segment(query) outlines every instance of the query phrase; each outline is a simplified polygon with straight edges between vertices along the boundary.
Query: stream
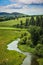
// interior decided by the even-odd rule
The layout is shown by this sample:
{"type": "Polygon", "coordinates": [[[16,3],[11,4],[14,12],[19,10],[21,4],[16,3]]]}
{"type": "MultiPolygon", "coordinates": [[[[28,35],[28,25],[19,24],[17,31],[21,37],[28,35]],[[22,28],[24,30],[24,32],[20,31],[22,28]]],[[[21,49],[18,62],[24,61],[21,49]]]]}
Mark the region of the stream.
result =
{"type": "Polygon", "coordinates": [[[23,53],[24,55],[26,55],[26,57],[21,65],[40,65],[38,64],[35,59],[35,61],[34,60],[32,60],[32,54],[27,52],[23,52],[18,48],[18,43],[20,41],[20,39],[15,40],[7,45],[7,48],[8,50],[16,50],[17,52],[23,53]],[[34,61],[34,62],[33,61],[34,61]],[[31,63],[32,62],[32,63],[31,63]],[[36,64],[37,63],[37,64],[36,64]]]}

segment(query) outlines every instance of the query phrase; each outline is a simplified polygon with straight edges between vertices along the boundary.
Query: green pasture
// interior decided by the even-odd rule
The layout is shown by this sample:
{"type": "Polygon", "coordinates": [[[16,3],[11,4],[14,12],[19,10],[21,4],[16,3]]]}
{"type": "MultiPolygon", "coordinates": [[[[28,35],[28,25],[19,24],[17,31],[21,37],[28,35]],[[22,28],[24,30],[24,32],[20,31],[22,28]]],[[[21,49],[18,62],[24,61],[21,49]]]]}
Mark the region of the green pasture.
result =
{"type": "Polygon", "coordinates": [[[0,29],[0,65],[20,65],[22,63],[25,56],[24,55],[19,53],[20,52],[12,51],[7,50],[7,45],[11,42],[19,37],[20,37],[21,33],[25,32],[23,31],[24,32],[20,31],[16,31],[11,29],[0,29]]]}
{"type": "Polygon", "coordinates": [[[11,27],[17,24],[20,24],[21,19],[23,22],[24,23],[26,19],[27,18],[19,18],[17,19],[11,20],[0,22],[0,27],[11,27]]]}
{"type": "MultiPolygon", "coordinates": [[[[27,29],[16,28],[12,27],[17,24],[20,24],[21,19],[22,20],[24,24],[26,20],[26,18],[30,19],[30,17],[25,17],[23,18],[24,17],[16,19],[15,20],[11,20],[0,22],[0,65],[21,65],[21,64],[23,61],[25,57],[26,56],[16,51],[13,51],[7,50],[7,45],[14,40],[20,37],[22,33],[27,32],[27,29]]],[[[21,49],[23,51],[30,52],[34,52],[34,48],[30,48],[29,46],[23,45],[19,45],[19,49],[21,49]]],[[[39,62],[39,65],[43,65],[43,58],[39,58],[37,61],[39,62]]],[[[35,16],[34,18],[36,19],[35,16]]]]}

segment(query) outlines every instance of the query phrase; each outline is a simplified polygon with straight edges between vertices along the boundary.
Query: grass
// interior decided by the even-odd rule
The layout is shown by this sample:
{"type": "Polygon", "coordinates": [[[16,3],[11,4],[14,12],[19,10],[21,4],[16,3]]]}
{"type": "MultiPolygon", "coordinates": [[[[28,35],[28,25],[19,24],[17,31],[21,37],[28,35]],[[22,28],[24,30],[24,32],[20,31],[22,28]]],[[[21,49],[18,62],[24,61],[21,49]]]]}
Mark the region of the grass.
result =
{"type": "MultiPolygon", "coordinates": [[[[7,45],[12,41],[18,38],[19,36],[20,38],[20,36],[23,32],[28,31],[26,29],[14,28],[13,29],[13,25],[19,24],[21,19],[23,22],[24,23],[26,19],[27,18],[20,18],[17,20],[18,19],[5,21],[4,22],[0,22],[0,65],[21,65],[21,62],[22,64],[24,57],[25,59],[25,55],[19,53],[15,51],[11,51],[7,50],[7,45]]],[[[30,52],[34,52],[34,48],[30,48],[29,46],[25,45],[19,45],[19,49],[21,49],[23,51],[30,52]]],[[[39,65],[43,65],[43,58],[40,58],[36,60],[39,62],[39,65]]]]}
{"type": "Polygon", "coordinates": [[[27,31],[27,29],[23,28],[24,29],[20,28],[19,28],[7,27],[0,27],[0,31],[2,29],[3,30],[7,30],[5,29],[10,30],[21,31],[27,31]]]}
{"type": "Polygon", "coordinates": [[[38,61],[40,65],[43,65],[43,58],[40,58],[36,61],[38,61]]]}
{"type": "Polygon", "coordinates": [[[12,41],[19,37],[21,36],[19,35],[23,32],[21,31],[17,31],[9,29],[0,29],[0,65],[20,65],[22,63],[24,58],[25,58],[25,55],[19,53],[15,51],[11,51],[7,50],[7,45],[12,41]]]}
{"type": "Polygon", "coordinates": [[[22,45],[18,44],[18,48],[23,51],[26,52],[34,52],[34,48],[31,48],[27,45],[22,45]]]}
{"type": "Polygon", "coordinates": [[[23,61],[23,60],[25,57],[26,56],[15,51],[11,51],[7,50],[7,45],[12,41],[18,38],[19,36],[20,38],[21,33],[25,32],[26,30],[27,29],[22,29],[18,28],[20,29],[11,27],[16,24],[20,23],[20,19],[21,20],[25,21],[25,18],[20,18],[17,20],[18,19],[14,20],[9,20],[4,22],[0,22],[0,65],[20,65],[23,61]]]}
{"type": "MultiPolygon", "coordinates": [[[[35,48],[32,48],[27,45],[22,45],[18,44],[18,48],[22,51],[27,52],[34,53],[35,48]]],[[[38,58],[37,60],[39,64],[39,65],[43,65],[43,58],[38,58]]]]}
{"type": "Polygon", "coordinates": [[[27,30],[25,29],[15,28],[11,27],[16,24],[20,23],[20,20],[24,20],[22,21],[25,22],[25,18],[20,18],[17,20],[18,19],[14,20],[10,20],[3,22],[5,21],[1,22],[0,23],[0,65],[21,65],[21,64],[23,61],[25,57],[26,56],[15,51],[11,51],[7,50],[7,45],[12,41],[18,38],[19,36],[20,38],[21,33],[25,32],[27,30]]]}
{"type": "Polygon", "coordinates": [[[20,24],[21,19],[23,22],[24,23],[27,17],[23,18],[19,18],[14,20],[11,20],[0,22],[0,27],[11,27],[17,24],[20,24]]]}
{"type": "MultiPolygon", "coordinates": [[[[23,18],[19,18],[17,19],[11,20],[0,22],[0,27],[14,27],[14,25],[19,24],[20,24],[21,19],[22,20],[24,24],[27,18],[30,19],[32,17],[21,17],[23,18]]],[[[36,17],[33,18],[36,20],[36,17]]]]}

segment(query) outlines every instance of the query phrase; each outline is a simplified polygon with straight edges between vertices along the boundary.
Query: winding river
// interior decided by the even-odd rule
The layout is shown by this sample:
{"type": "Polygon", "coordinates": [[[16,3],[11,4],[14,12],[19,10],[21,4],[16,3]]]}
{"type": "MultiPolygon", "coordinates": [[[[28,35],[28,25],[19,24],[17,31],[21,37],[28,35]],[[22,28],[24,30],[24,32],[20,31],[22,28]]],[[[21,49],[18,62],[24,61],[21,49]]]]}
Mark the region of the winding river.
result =
{"type": "MultiPolygon", "coordinates": [[[[25,56],[26,54],[26,57],[21,65],[34,65],[36,64],[31,64],[32,56],[31,54],[27,52],[23,52],[20,50],[19,50],[18,46],[17,46],[19,41],[21,40],[19,39],[16,40],[8,44],[7,47],[8,50],[16,50],[16,51],[24,54],[25,56]]],[[[36,65],[38,65],[37,63],[36,65]]]]}

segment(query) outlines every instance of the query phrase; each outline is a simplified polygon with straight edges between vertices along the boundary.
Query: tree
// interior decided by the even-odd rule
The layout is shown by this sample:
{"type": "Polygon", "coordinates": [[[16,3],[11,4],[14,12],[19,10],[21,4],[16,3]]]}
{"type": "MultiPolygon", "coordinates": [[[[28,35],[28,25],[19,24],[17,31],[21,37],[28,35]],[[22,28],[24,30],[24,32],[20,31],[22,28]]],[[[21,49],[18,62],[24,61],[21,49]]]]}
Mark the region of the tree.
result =
{"type": "Polygon", "coordinates": [[[21,26],[18,24],[15,26],[18,28],[21,26]]]}
{"type": "Polygon", "coordinates": [[[42,44],[38,44],[35,49],[35,54],[39,56],[39,57],[43,57],[43,45],[42,44]]]}
{"type": "Polygon", "coordinates": [[[36,46],[38,42],[38,41],[40,38],[40,27],[35,26],[31,26],[29,32],[30,30],[31,36],[31,38],[34,46],[36,46]]]}
{"type": "Polygon", "coordinates": [[[40,19],[38,15],[36,18],[36,26],[40,26],[41,22],[40,23],[40,19]]]}
{"type": "Polygon", "coordinates": [[[30,25],[35,25],[35,21],[33,15],[30,20],[30,24],[29,22],[30,25]]]}
{"type": "Polygon", "coordinates": [[[22,38],[19,43],[23,45],[26,44],[27,38],[26,36],[22,38]]]}
{"type": "Polygon", "coordinates": [[[40,16],[40,21],[41,23],[40,25],[43,29],[43,16],[40,16]]]}
{"type": "Polygon", "coordinates": [[[25,26],[28,27],[29,23],[29,19],[26,19],[26,21],[25,26]]]}
{"type": "Polygon", "coordinates": [[[40,38],[40,44],[43,44],[43,35],[41,35],[40,38]]]}
{"type": "Polygon", "coordinates": [[[20,27],[23,28],[23,23],[21,19],[20,23],[20,27]]]}

